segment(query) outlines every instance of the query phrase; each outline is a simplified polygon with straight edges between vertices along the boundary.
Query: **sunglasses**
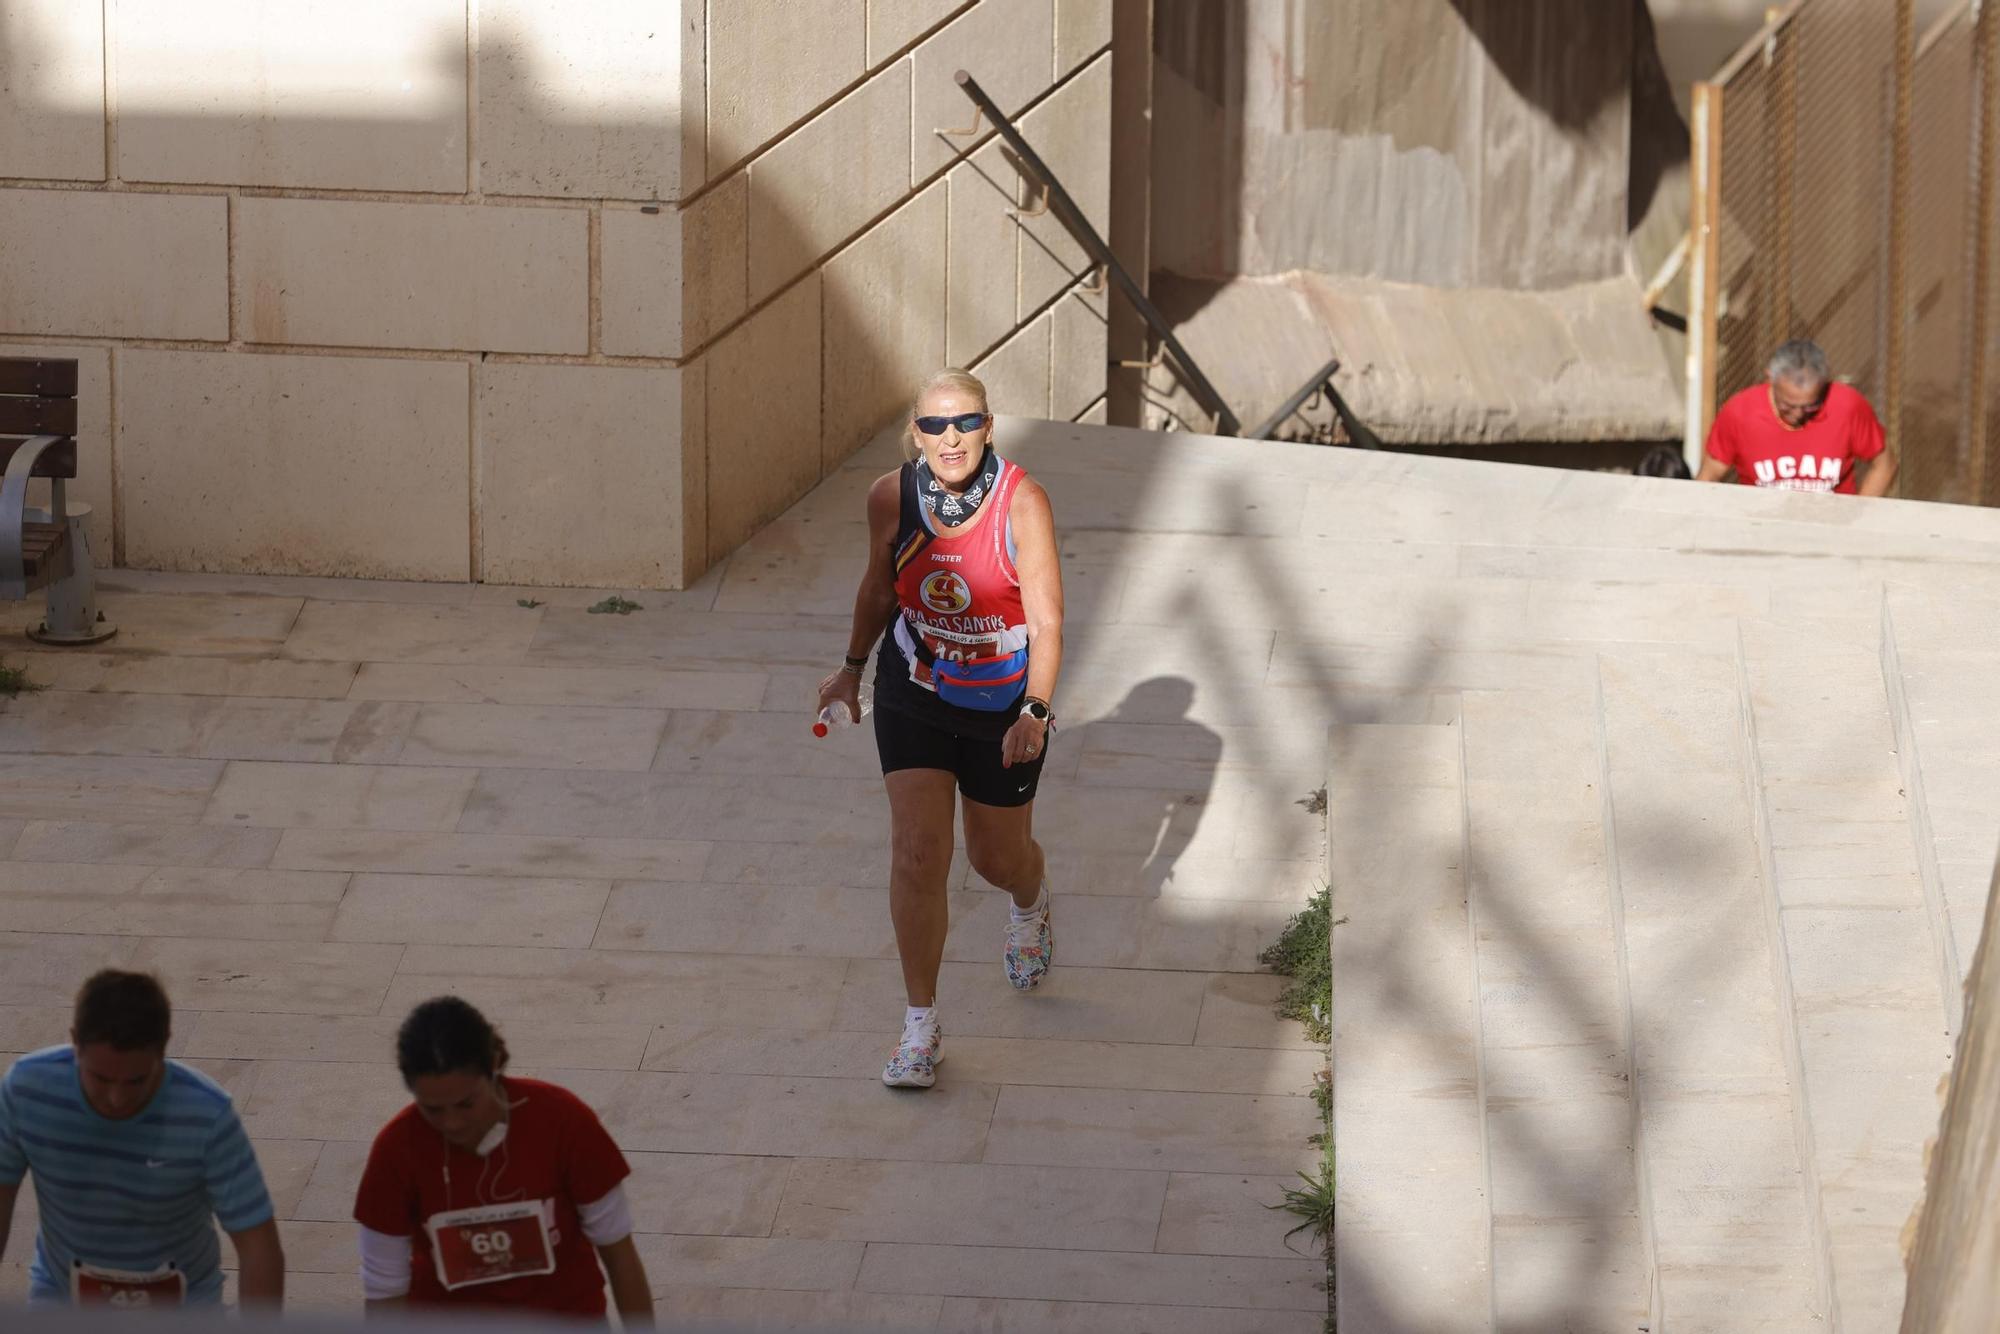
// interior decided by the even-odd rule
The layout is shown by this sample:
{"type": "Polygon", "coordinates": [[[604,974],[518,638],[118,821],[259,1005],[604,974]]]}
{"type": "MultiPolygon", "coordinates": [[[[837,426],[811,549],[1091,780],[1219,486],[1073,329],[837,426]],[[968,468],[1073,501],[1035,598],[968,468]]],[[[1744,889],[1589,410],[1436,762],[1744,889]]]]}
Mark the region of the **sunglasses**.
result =
{"type": "Polygon", "coordinates": [[[948,427],[954,427],[963,435],[977,430],[988,422],[989,414],[982,412],[972,412],[953,417],[939,416],[926,416],[915,418],[917,429],[930,436],[941,436],[948,427]]]}

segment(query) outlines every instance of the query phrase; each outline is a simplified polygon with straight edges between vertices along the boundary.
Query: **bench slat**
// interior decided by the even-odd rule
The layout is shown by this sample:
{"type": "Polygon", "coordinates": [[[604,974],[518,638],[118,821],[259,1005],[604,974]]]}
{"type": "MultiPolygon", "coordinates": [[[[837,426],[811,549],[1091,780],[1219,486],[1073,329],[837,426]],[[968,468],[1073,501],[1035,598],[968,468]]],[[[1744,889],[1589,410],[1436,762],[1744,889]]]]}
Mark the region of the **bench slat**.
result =
{"type": "MultiPolygon", "coordinates": [[[[76,443],[72,437],[51,446],[40,455],[30,475],[36,477],[74,479],[77,475],[77,456],[76,443]]],[[[0,470],[4,470],[17,450],[26,441],[21,438],[10,438],[0,433],[0,470]]]]}
{"type": "Polygon", "coordinates": [[[45,585],[54,560],[67,537],[67,526],[62,524],[30,522],[23,525],[23,568],[27,584],[31,589],[45,585]]]}
{"type": "Polygon", "coordinates": [[[79,379],[77,361],[68,359],[10,358],[0,357],[0,394],[20,394],[74,398],[78,392],[79,379]]]}
{"type": "Polygon", "coordinates": [[[41,434],[74,435],[77,429],[77,400],[70,398],[49,398],[0,396],[0,435],[37,435],[41,434]]]}

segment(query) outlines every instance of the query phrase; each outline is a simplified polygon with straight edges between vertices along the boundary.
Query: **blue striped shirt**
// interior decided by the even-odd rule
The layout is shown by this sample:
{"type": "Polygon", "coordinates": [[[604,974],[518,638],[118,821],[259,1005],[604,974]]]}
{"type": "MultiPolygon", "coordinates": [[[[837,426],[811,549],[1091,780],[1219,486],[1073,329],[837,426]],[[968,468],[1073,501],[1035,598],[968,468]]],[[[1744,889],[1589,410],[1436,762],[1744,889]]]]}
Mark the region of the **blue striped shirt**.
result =
{"type": "Polygon", "coordinates": [[[228,1094],[210,1078],[169,1059],[162,1085],[141,1113],[113,1121],[93,1111],[83,1095],[74,1047],[60,1046],[22,1056],[0,1081],[0,1185],[16,1184],[32,1172],[41,1219],[30,1276],[33,1300],[67,1300],[72,1261],[118,1270],[152,1272],[172,1263],[184,1272],[189,1302],[218,1302],[222,1288],[219,1245],[211,1218],[231,1233],[259,1226],[275,1214],[258,1163],[228,1094]]]}

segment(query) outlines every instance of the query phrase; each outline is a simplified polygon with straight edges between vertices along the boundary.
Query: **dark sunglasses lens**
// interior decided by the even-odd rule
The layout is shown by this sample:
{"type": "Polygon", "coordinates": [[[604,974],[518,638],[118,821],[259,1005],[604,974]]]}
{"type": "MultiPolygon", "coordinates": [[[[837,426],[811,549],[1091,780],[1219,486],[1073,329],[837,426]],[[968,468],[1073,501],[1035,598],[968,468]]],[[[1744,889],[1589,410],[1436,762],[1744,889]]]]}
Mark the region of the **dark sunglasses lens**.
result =
{"type": "Polygon", "coordinates": [[[985,413],[971,413],[953,417],[929,416],[916,418],[917,428],[926,435],[941,436],[948,427],[954,427],[962,433],[969,433],[984,425],[987,419],[985,413]]]}

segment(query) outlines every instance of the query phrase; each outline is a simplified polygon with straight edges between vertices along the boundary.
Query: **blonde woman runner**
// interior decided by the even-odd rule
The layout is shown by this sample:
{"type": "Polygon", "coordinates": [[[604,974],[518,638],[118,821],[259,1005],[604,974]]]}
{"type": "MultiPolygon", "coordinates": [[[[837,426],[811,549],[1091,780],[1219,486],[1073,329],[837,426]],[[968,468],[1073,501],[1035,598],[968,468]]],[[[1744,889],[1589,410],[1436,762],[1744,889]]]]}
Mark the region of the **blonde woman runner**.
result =
{"type": "Polygon", "coordinates": [[[942,1055],[936,988],[948,929],[947,872],[953,858],[955,797],[961,805],[969,861],[976,872],[1014,901],[1001,950],[1008,982],[1023,992],[1040,984],[1054,960],[1051,912],[1043,852],[1032,836],[1032,805],[1055,726],[1052,704],[1061,664],[1063,595],[1051,505],[1044,488],[996,451],[985,386],[967,372],[945,369],[924,382],[913,404],[908,434],[917,456],[875,482],[868,495],[869,559],[858,589],[846,662],[819,686],[820,707],[844,703],[858,720],[858,694],[869,651],[880,641],[875,680],[875,731],[891,812],[890,905],[907,995],[903,1033],[881,1076],[891,1087],[930,1088],[942,1055]]]}

